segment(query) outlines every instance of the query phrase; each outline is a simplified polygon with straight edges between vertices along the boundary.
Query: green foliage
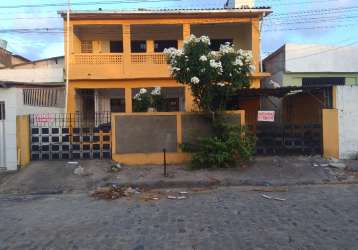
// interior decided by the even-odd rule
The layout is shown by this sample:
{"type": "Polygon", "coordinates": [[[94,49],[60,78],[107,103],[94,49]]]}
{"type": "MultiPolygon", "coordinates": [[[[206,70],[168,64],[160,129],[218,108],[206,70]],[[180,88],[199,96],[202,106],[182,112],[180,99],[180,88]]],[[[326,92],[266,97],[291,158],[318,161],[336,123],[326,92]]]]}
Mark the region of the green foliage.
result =
{"type": "Polygon", "coordinates": [[[136,112],[147,112],[149,108],[153,108],[157,111],[164,111],[165,107],[165,100],[161,92],[161,88],[160,87],[156,87],[155,89],[149,92],[148,90],[144,88],[140,89],[140,92],[135,95],[133,99],[133,111],[136,112]]]}
{"type": "Polygon", "coordinates": [[[250,53],[239,50],[235,50],[233,46],[229,44],[222,45],[219,51],[211,51],[210,46],[210,39],[205,36],[198,38],[192,35],[184,44],[184,48],[179,50],[173,48],[165,50],[171,70],[171,76],[180,83],[190,86],[195,101],[197,105],[204,113],[212,115],[211,123],[214,129],[214,134],[212,137],[202,138],[194,145],[186,144],[182,145],[183,150],[189,152],[193,152],[192,165],[193,168],[210,168],[214,167],[223,168],[233,166],[241,162],[251,159],[255,151],[255,138],[251,135],[243,128],[237,125],[231,125],[217,116],[220,112],[225,110],[228,100],[240,89],[250,87],[250,73],[255,70],[252,63],[252,57],[250,53]]]}
{"type": "Polygon", "coordinates": [[[193,153],[191,165],[192,169],[207,168],[224,168],[236,166],[252,159],[255,152],[256,141],[255,137],[244,127],[227,123],[222,121],[216,121],[214,127],[214,136],[199,139],[198,143],[196,145],[190,144],[183,144],[182,148],[184,151],[193,153]]]}
{"type": "Polygon", "coordinates": [[[171,76],[180,83],[185,84],[190,86],[196,103],[203,111],[214,112],[224,110],[229,97],[231,97],[238,89],[250,87],[250,73],[255,69],[252,65],[252,56],[247,52],[240,50],[236,50],[229,44],[222,45],[219,51],[211,51],[210,46],[210,39],[205,36],[198,38],[192,35],[185,43],[183,49],[179,50],[172,48],[165,51],[171,68],[171,76]]]}

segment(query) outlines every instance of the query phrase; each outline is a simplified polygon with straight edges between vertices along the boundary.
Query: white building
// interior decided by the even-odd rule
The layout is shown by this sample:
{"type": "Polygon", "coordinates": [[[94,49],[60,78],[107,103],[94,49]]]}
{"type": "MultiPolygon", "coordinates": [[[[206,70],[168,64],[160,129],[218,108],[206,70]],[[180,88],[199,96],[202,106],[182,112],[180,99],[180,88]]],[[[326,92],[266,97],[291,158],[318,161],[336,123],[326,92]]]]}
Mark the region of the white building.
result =
{"type": "Polygon", "coordinates": [[[315,123],[322,122],[322,109],[335,109],[338,113],[338,140],[339,148],[337,156],[341,158],[354,158],[358,157],[358,128],[356,125],[358,118],[358,46],[349,46],[311,45],[286,44],[263,60],[263,66],[265,71],[271,73],[271,76],[262,82],[262,88],[279,88],[281,89],[295,87],[300,88],[296,93],[285,96],[281,98],[271,97],[263,97],[261,101],[262,109],[276,111],[276,120],[285,124],[289,122],[315,123]],[[316,87],[315,92],[309,91],[316,87]]]}
{"type": "Polygon", "coordinates": [[[16,126],[16,115],[52,113],[63,113],[65,104],[65,93],[63,71],[64,57],[56,57],[30,62],[25,62],[0,69],[0,161],[0,170],[17,170],[17,164],[16,126]]]}

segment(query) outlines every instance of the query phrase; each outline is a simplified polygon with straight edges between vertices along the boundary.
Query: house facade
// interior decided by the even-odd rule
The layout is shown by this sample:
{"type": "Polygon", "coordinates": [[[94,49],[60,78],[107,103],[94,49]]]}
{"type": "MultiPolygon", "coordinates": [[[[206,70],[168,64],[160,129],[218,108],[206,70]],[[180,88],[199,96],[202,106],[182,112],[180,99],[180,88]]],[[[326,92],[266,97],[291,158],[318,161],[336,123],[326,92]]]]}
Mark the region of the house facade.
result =
{"type": "MultiPolygon", "coordinates": [[[[251,51],[253,56],[256,69],[251,78],[253,88],[259,88],[261,79],[268,74],[260,72],[260,20],[272,11],[268,8],[237,5],[242,1],[229,1],[235,8],[209,9],[144,10],[128,11],[98,11],[88,12],[70,11],[69,35],[65,34],[65,42],[69,47],[69,54],[65,54],[69,64],[68,70],[69,80],[67,99],[67,112],[72,113],[79,112],[92,115],[98,112],[120,112],[133,113],[132,100],[141,88],[148,88],[161,87],[164,94],[169,104],[166,111],[173,112],[192,111],[194,107],[190,89],[170,78],[170,72],[163,50],[167,48],[174,47],[179,48],[183,47],[183,42],[192,34],[199,36],[205,35],[210,36],[212,49],[218,50],[221,44],[232,42],[236,48],[251,51]]],[[[66,13],[61,11],[64,22],[65,31],[67,30],[66,13]]]]}
{"type": "Polygon", "coordinates": [[[263,66],[266,72],[268,72],[272,75],[262,81],[262,88],[278,88],[297,87],[307,90],[314,87],[321,87],[321,91],[309,94],[305,94],[299,91],[294,95],[287,96],[283,98],[268,97],[262,98],[262,105],[264,109],[276,110],[276,122],[305,122],[300,114],[305,113],[306,122],[317,122],[321,120],[321,114],[320,109],[325,108],[332,108],[333,101],[332,90],[332,86],[338,86],[347,85],[349,86],[358,85],[358,59],[354,56],[358,51],[358,46],[334,46],[307,44],[308,45],[296,44],[286,44],[263,60],[263,66]],[[304,109],[309,111],[302,112],[304,109]]]}
{"type": "Polygon", "coordinates": [[[64,57],[52,58],[29,62],[24,62],[0,69],[0,166],[0,170],[17,170],[18,166],[23,164],[29,161],[29,121],[27,121],[25,126],[21,126],[23,118],[22,115],[36,114],[41,115],[52,113],[63,113],[65,106],[65,87],[63,75],[63,66],[64,57]],[[21,149],[25,146],[26,150],[21,149]]]}
{"type": "Polygon", "coordinates": [[[358,153],[358,135],[355,122],[358,118],[358,102],[356,96],[358,89],[358,58],[354,55],[358,54],[358,46],[339,46],[286,44],[263,60],[263,68],[272,75],[262,81],[262,87],[272,89],[277,92],[285,90],[293,90],[288,94],[278,97],[261,97],[263,109],[276,111],[276,122],[283,124],[320,124],[323,128],[323,146],[325,150],[324,155],[340,158],[356,158],[358,153]]]}

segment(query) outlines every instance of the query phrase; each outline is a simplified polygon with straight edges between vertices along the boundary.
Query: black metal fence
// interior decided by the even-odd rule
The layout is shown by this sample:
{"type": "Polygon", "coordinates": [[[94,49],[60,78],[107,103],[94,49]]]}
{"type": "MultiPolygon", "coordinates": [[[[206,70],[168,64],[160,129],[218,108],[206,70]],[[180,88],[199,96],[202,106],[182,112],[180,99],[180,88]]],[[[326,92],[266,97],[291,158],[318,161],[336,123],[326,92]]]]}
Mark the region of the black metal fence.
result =
{"type": "Polygon", "coordinates": [[[272,124],[258,123],[255,127],[251,126],[250,129],[256,134],[257,140],[257,155],[309,155],[322,154],[322,124],[302,124],[304,125],[294,124],[278,125],[272,124]]]}
{"type": "Polygon", "coordinates": [[[87,116],[79,113],[73,114],[66,113],[62,114],[38,114],[30,115],[31,145],[31,160],[42,160],[95,159],[111,159],[111,115],[109,111],[103,113],[96,113],[91,116],[87,116]]]}

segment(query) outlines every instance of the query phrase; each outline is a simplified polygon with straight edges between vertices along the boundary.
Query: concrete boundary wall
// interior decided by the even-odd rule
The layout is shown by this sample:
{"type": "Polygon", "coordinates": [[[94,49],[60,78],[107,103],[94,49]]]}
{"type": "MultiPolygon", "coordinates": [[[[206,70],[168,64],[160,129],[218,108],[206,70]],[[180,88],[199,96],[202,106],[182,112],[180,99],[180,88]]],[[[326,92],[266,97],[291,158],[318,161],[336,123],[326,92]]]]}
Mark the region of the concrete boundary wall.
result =
{"type": "Polygon", "coordinates": [[[354,159],[358,157],[358,86],[336,86],[335,94],[336,98],[335,100],[336,108],[338,111],[339,135],[339,157],[343,159],[354,159]]]}
{"type": "MultiPolygon", "coordinates": [[[[203,114],[196,112],[156,112],[152,113],[112,113],[112,133],[113,137],[112,144],[112,159],[123,164],[134,165],[157,164],[163,164],[163,154],[162,149],[165,147],[167,151],[166,158],[168,164],[179,164],[184,163],[190,160],[191,156],[190,154],[182,152],[180,146],[184,142],[194,142],[199,137],[208,136],[211,132],[203,114]]],[[[226,112],[225,118],[232,122],[245,125],[245,111],[241,110],[231,111],[226,112]]]]}

